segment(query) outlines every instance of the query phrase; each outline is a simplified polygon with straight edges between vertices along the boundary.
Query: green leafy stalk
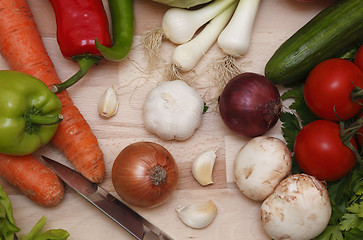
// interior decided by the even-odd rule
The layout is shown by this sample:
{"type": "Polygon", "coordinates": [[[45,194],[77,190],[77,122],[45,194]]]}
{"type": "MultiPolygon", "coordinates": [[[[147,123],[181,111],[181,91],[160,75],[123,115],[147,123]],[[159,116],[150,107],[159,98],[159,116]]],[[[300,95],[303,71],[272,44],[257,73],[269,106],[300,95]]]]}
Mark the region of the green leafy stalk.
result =
{"type": "Polygon", "coordinates": [[[13,235],[21,230],[15,225],[15,221],[13,215],[12,206],[9,197],[0,185],[0,239],[9,240],[13,240],[15,235],[13,235]]]}
{"type": "Polygon", "coordinates": [[[28,234],[19,236],[19,240],[65,240],[68,238],[69,234],[68,232],[62,229],[55,229],[49,230],[44,232],[42,231],[46,223],[46,217],[43,216],[36,224],[28,234]]]}
{"type": "Polygon", "coordinates": [[[14,217],[13,216],[13,211],[12,206],[9,197],[0,185],[0,240],[12,240],[16,239],[23,240],[66,240],[70,234],[66,230],[60,229],[55,229],[49,230],[44,232],[42,231],[46,223],[46,217],[43,216],[28,234],[23,234],[16,238],[16,233],[20,232],[20,228],[16,226],[14,217]]]}

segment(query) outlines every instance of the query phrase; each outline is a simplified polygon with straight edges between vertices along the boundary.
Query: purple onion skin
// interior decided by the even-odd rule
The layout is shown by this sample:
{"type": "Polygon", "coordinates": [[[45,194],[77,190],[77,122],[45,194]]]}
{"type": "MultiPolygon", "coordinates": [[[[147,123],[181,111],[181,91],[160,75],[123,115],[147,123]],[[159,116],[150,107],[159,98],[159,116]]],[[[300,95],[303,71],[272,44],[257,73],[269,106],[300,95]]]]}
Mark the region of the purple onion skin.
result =
{"type": "Polygon", "coordinates": [[[254,73],[242,73],[230,80],[225,87],[219,98],[219,108],[221,117],[228,128],[235,133],[242,136],[251,138],[263,135],[270,129],[274,127],[280,116],[282,104],[279,92],[276,86],[268,79],[262,75],[254,73]]]}

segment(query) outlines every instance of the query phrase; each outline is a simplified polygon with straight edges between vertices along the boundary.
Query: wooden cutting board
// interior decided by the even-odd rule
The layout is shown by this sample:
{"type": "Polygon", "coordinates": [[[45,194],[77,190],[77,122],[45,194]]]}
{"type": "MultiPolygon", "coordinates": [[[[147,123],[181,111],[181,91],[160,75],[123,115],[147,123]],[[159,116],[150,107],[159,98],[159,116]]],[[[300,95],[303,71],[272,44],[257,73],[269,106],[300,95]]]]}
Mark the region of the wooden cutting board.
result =
{"type": "MultiPolygon", "coordinates": [[[[91,69],[83,79],[69,90],[70,95],[90,125],[104,153],[106,164],[106,179],[101,185],[116,196],[111,180],[111,170],[114,159],[121,150],[130,143],[143,140],[156,142],[167,148],[176,159],[181,174],[176,191],[168,201],[159,207],[148,209],[133,208],[140,214],[173,237],[178,240],[189,239],[258,240],[269,239],[260,226],[260,203],[248,199],[239,191],[234,182],[233,171],[233,164],[236,154],[248,139],[236,136],[225,127],[214,105],[203,117],[202,123],[192,137],[185,141],[163,141],[156,136],[147,132],[143,126],[142,105],[149,90],[164,79],[163,74],[175,46],[165,39],[162,44],[160,53],[161,59],[153,70],[148,67],[148,59],[140,40],[146,31],[159,27],[164,13],[169,7],[147,0],[134,1],[135,21],[135,34],[133,48],[127,59],[119,63],[105,62],[91,69]],[[218,208],[217,218],[207,228],[197,230],[187,227],[178,218],[175,210],[178,205],[186,205],[211,199],[218,208]],[[217,149],[217,157],[213,175],[214,184],[206,187],[200,186],[194,179],[191,173],[191,163],[200,152],[213,148],[217,149]],[[104,91],[113,85],[117,90],[120,105],[118,113],[112,119],[101,119],[97,113],[97,104],[104,91]]],[[[14,210],[14,215],[18,225],[25,234],[43,216],[47,217],[46,229],[61,228],[66,229],[70,234],[69,240],[112,239],[133,239],[129,234],[81,197],[68,188],[64,198],[58,206],[50,208],[41,207],[33,203],[1,178],[0,183],[10,196],[14,210]]],[[[263,74],[265,64],[280,44],[320,11],[334,1],[328,0],[303,3],[292,0],[262,0],[253,29],[250,49],[246,55],[239,59],[238,63],[244,71],[263,74]]],[[[77,71],[77,65],[61,56],[56,40],[56,27],[54,14],[49,1],[28,0],[29,4],[44,41],[45,45],[61,79],[66,79],[77,71]]],[[[214,45],[191,73],[187,74],[188,80],[207,100],[217,95],[213,85],[213,78],[215,72],[210,63],[223,56],[218,46],[214,45]]],[[[38,151],[37,154],[44,154],[71,166],[64,156],[51,145],[47,145],[38,151]]],[[[281,124],[279,123],[265,135],[281,138],[281,124]]],[[[9,69],[6,63],[0,56],[0,69],[9,69]]],[[[108,8],[107,0],[104,0],[105,7],[108,8]]]]}

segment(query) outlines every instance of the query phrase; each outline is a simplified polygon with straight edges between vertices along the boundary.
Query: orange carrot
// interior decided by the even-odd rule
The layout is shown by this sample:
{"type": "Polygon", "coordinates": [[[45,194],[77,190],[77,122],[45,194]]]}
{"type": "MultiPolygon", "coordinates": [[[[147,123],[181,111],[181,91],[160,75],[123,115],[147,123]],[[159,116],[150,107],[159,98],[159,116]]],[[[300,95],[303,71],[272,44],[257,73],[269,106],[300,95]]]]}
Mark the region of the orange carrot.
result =
{"type": "Polygon", "coordinates": [[[64,195],[64,185],[54,172],[49,168],[47,167],[32,155],[22,156],[11,156],[3,154],[0,154],[0,175],[11,184],[18,188],[22,193],[33,201],[42,206],[49,207],[57,205],[60,202],[64,195]]]}
{"type": "MultiPolygon", "coordinates": [[[[0,53],[7,62],[11,69],[27,73],[36,77],[43,81],[50,89],[53,84],[61,82],[57,74],[53,64],[46,50],[30,9],[25,0],[0,0],[0,53]]],[[[63,111],[62,109],[63,120],[60,124],[56,133],[51,142],[63,152],[67,159],[70,160],[78,171],[92,182],[101,182],[105,174],[105,165],[103,157],[103,153],[100,148],[98,142],[89,125],[80,112],[75,106],[67,91],[57,94],[62,103],[63,111]]]]}

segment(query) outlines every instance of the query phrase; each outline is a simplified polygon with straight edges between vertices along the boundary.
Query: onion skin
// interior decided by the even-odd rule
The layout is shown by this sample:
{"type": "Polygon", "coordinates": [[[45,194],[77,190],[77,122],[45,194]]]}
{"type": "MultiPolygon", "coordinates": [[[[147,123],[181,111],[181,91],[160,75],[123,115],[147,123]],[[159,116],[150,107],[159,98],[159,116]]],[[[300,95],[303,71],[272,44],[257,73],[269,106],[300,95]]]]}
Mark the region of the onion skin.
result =
{"type": "Polygon", "coordinates": [[[235,133],[242,136],[251,138],[263,135],[270,129],[274,127],[280,116],[282,104],[279,92],[275,85],[268,79],[262,75],[254,73],[242,73],[233,78],[228,82],[219,98],[219,108],[221,117],[228,128],[235,133]]]}
{"type": "Polygon", "coordinates": [[[137,207],[146,207],[150,208],[161,204],[167,200],[172,194],[176,188],[178,177],[178,170],[177,165],[172,155],[162,146],[156,143],[150,142],[137,142],[129,145],[121,151],[115,160],[112,169],[112,179],[113,185],[117,193],[125,202],[137,207]],[[161,181],[153,180],[151,177],[155,167],[163,172],[166,178],[161,181]]]}

